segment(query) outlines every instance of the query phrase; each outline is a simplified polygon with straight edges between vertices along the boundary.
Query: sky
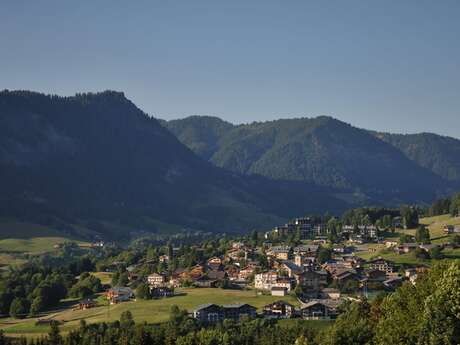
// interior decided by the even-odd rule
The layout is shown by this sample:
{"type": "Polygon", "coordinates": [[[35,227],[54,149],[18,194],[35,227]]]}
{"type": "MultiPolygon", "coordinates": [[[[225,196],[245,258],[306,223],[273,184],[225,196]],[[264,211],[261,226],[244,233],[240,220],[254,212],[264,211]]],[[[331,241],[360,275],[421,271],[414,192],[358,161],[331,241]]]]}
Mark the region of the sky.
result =
{"type": "Polygon", "coordinates": [[[460,1],[391,0],[307,1],[236,0],[132,1],[48,1],[5,0],[0,3],[0,89],[24,89],[62,95],[111,89],[121,91],[140,108],[152,116],[165,119],[181,118],[193,114],[218,116],[234,124],[294,117],[329,115],[362,128],[400,133],[433,132],[460,138],[460,1]]]}

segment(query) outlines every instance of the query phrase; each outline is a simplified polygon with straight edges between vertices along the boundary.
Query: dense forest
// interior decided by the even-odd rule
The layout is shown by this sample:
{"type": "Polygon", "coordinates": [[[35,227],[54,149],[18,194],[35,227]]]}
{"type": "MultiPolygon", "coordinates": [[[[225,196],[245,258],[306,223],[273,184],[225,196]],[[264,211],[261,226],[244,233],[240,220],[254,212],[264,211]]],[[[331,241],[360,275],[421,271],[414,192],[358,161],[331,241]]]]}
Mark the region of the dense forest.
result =
{"type": "Polygon", "coordinates": [[[176,135],[179,140],[205,159],[220,167],[247,174],[258,174],[277,179],[300,180],[337,188],[357,190],[369,196],[378,195],[381,200],[399,199],[404,200],[429,198],[430,193],[441,192],[453,184],[457,187],[460,180],[460,140],[433,135],[403,136],[376,133],[357,128],[330,117],[286,119],[237,125],[233,125],[214,117],[204,116],[192,116],[187,118],[162,123],[176,135]]]}
{"type": "Polygon", "coordinates": [[[342,211],[347,204],[334,196],[331,190],[301,182],[275,181],[261,177],[243,176],[215,167],[194,154],[156,120],[140,110],[121,93],[109,91],[96,94],[79,94],[73,97],[50,96],[26,91],[2,91],[0,95],[0,198],[0,216],[34,221],[41,224],[52,225],[49,220],[58,218],[66,224],[83,222],[93,230],[111,237],[111,229],[105,229],[109,223],[117,223],[136,230],[156,231],[155,221],[173,224],[180,228],[219,231],[239,231],[254,227],[271,226],[308,209],[313,212],[342,211]]]}

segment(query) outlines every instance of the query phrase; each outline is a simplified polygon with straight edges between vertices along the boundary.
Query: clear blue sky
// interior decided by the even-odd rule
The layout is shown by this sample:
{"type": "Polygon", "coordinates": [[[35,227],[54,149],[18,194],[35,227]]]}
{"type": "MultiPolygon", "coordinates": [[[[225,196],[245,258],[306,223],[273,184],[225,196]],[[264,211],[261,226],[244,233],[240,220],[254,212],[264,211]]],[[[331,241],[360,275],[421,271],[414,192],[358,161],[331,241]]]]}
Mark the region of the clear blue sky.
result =
{"type": "Polygon", "coordinates": [[[0,88],[33,90],[70,96],[77,92],[111,89],[122,91],[141,108],[153,116],[169,119],[195,114],[215,115],[235,123],[275,119],[283,117],[330,115],[363,128],[407,133],[430,131],[460,138],[460,0],[316,1],[189,0],[179,1],[35,1],[5,0],[0,5],[0,88]]]}

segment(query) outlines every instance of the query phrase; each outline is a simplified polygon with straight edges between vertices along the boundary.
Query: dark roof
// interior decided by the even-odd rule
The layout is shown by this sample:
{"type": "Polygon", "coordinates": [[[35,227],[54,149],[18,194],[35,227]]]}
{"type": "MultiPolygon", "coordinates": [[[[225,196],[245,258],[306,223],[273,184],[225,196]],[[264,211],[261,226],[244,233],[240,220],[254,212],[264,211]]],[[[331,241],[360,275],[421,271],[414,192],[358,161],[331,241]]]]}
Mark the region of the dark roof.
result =
{"type": "Polygon", "coordinates": [[[270,290],[275,291],[285,291],[288,289],[285,287],[279,287],[275,286],[270,288],[272,289],[270,290]]]}
{"type": "Polygon", "coordinates": [[[204,304],[197,306],[194,310],[195,312],[198,311],[206,309],[212,306],[218,307],[218,305],[211,303],[207,303],[209,304],[204,304]]]}

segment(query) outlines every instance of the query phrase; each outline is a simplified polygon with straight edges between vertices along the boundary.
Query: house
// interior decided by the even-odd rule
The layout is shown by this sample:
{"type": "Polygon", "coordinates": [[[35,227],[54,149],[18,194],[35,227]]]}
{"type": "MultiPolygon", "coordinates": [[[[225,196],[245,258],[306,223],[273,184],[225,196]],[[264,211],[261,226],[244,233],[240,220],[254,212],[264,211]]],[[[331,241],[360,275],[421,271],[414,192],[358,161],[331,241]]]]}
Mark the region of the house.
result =
{"type": "Polygon", "coordinates": [[[80,301],[79,302],[78,309],[83,310],[89,309],[94,307],[97,305],[95,301],[91,299],[87,298],[80,301]]]}
{"type": "Polygon", "coordinates": [[[428,252],[433,249],[436,248],[440,247],[439,246],[435,244],[422,244],[418,247],[420,248],[426,252],[428,252]]]}
{"type": "Polygon", "coordinates": [[[255,289],[270,290],[272,286],[273,285],[277,282],[278,277],[278,273],[274,271],[269,271],[271,272],[260,273],[255,275],[254,282],[255,289]]]}
{"type": "Polygon", "coordinates": [[[166,281],[166,276],[162,274],[155,273],[148,275],[147,280],[148,284],[152,287],[156,287],[165,285],[166,281]]]}
{"type": "Polygon", "coordinates": [[[445,225],[443,229],[446,234],[450,234],[454,233],[455,229],[456,228],[452,225],[445,225]]]}
{"type": "Polygon", "coordinates": [[[283,261],[279,267],[279,270],[286,273],[288,277],[294,277],[294,275],[299,274],[302,272],[302,268],[296,265],[294,262],[290,261],[283,261]]]}
{"type": "Polygon", "coordinates": [[[215,304],[205,304],[197,307],[193,312],[193,317],[199,321],[205,323],[212,323],[220,321],[224,319],[224,315],[222,307],[215,304]]]}
{"type": "Polygon", "coordinates": [[[297,284],[308,289],[317,290],[323,287],[327,286],[327,282],[328,274],[325,270],[316,271],[311,269],[294,276],[296,277],[297,284]]]}
{"type": "Polygon", "coordinates": [[[248,265],[239,271],[238,277],[238,281],[239,280],[245,281],[248,280],[251,275],[254,274],[256,267],[254,266],[248,265]]]}
{"type": "Polygon", "coordinates": [[[286,296],[287,292],[287,288],[285,287],[272,286],[271,289],[271,295],[274,296],[279,296],[283,297],[286,296]]]}
{"type": "Polygon", "coordinates": [[[212,323],[224,320],[225,319],[239,320],[243,316],[256,317],[256,308],[250,305],[246,304],[233,304],[220,306],[215,304],[206,304],[198,307],[193,311],[193,317],[198,320],[205,323],[212,323]]]}
{"type": "Polygon", "coordinates": [[[418,248],[418,244],[416,243],[404,243],[400,245],[394,250],[399,254],[408,253],[418,248]]]}
{"type": "Polygon", "coordinates": [[[225,271],[229,280],[234,281],[232,280],[237,280],[239,279],[240,269],[238,266],[234,265],[230,265],[225,268],[225,271]]]}
{"type": "Polygon", "coordinates": [[[273,246],[267,252],[267,256],[270,256],[275,258],[279,260],[288,260],[291,252],[291,247],[289,246],[273,246]]]}
{"type": "Polygon", "coordinates": [[[302,245],[294,248],[294,254],[303,255],[301,256],[315,257],[318,251],[319,247],[318,245],[302,245]]]}
{"type": "Polygon", "coordinates": [[[382,282],[386,280],[387,280],[387,273],[384,271],[376,269],[369,269],[364,272],[365,277],[368,281],[375,282],[382,282]]]}
{"type": "Polygon", "coordinates": [[[343,284],[348,281],[358,281],[360,280],[356,270],[352,269],[342,269],[338,270],[335,270],[333,274],[332,275],[333,280],[339,284],[343,284]]]}
{"type": "Polygon", "coordinates": [[[151,292],[152,297],[160,298],[163,297],[172,297],[174,294],[174,290],[168,287],[164,287],[158,286],[160,287],[156,287],[150,290],[151,292]]]}
{"type": "Polygon", "coordinates": [[[340,299],[341,295],[340,291],[338,289],[330,288],[323,288],[320,293],[323,299],[340,299]]]}
{"type": "Polygon", "coordinates": [[[320,300],[313,300],[305,304],[301,307],[300,312],[302,318],[308,320],[333,319],[337,317],[338,313],[337,308],[340,304],[340,300],[322,299],[320,300]]]}
{"type": "Polygon", "coordinates": [[[400,277],[394,277],[384,281],[383,284],[384,285],[386,289],[393,291],[395,290],[403,284],[403,279],[400,277]]]}
{"type": "Polygon", "coordinates": [[[369,268],[373,270],[378,270],[383,271],[387,273],[392,273],[393,271],[393,263],[380,257],[379,258],[369,261],[369,268]]]}
{"type": "Polygon", "coordinates": [[[291,291],[292,287],[292,282],[291,278],[278,278],[274,284],[273,283],[272,287],[284,288],[288,291],[287,292],[291,291]]]}
{"type": "Polygon", "coordinates": [[[226,256],[229,259],[235,261],[237,261],[243,258],[247,258],[248,252],[245,250],[238,248],[234,248],[227,251],[226,256]]]}
{"type": "Polygon", "coordinates": [[[222,307],[224,311],[224,319],[231,319],[236,321],[240,319],[240,318],[244,316],[253,317],[251,318],[256,317],[256,308],[248,304],[229,304],[227,305],[223,305],[222,307]]]}
{"type": "Polygon", "coordinates": [[[211,279],[207,276],[202,276],[194,281],[193,285],[196,287],[205,288],[216,288],[218,285],[218,280],[214,279],[211,279]]]}
{"type": "Polygon", "coordinates": [[[272,318],[291,318],[294,316],[295,312],[295,307],[290,304],[284,301],[281,300],[264,306],[263,310],[263,314],[265,317],[272,318]]]}
{"type": "Polygon", "coordinates": [[[110,303],[111,304],[115,304],[120,302],[127,301],[134,297],[134,294],[131,288],[127,287],[113,287],[107,291],[106,296],[110,303]]]}
{"type": "Polygon", "coordinates": [[[394,240],[386,240],[384,243],[387,248],[391,248],[399,246],[398,245],[398,241],[394,240]]]}

